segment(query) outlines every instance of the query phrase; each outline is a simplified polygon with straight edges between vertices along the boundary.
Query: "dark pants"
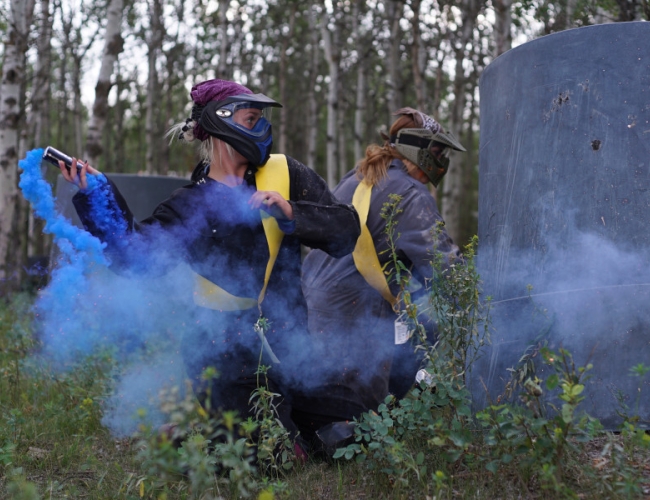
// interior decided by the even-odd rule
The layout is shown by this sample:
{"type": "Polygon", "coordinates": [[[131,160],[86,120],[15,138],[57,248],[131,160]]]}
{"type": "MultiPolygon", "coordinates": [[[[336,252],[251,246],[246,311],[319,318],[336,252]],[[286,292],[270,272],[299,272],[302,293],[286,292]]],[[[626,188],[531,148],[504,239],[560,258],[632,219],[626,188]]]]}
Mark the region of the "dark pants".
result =
{"type": "MultiPolygon", "coordinates": [[[[261,364],[272,367],[266,376],[260,375],[259,385],[263,385],[270,391],[281,395],[280,400],[274,400],[280,421],[295,439],[297,428],[291,419],[291,405],[281,372],[261,349],[261,343],[253,328],[257,314],[253,311],[247,314],[235,313],[212,313],[213,321],[199,321],[199,327],[194,331],[185,332],[182,343],[182,355],[187,375],[190,379],[195,393],[203,407],[216,417],[223,411],[236,411],[243,420],[254,416],[250,400],[252,392],[258,387],[258,376],[256,375],[262,354],[261,364]],[[210,380],[204,380],[203,373],[210,367],[216,369],[218,375],[210,380]],[[203,328],[201,323],[207,323],[213,328],[203,328]]],[[[210,317],[210,314],[202,313],[203,318],[210,317]]]]}

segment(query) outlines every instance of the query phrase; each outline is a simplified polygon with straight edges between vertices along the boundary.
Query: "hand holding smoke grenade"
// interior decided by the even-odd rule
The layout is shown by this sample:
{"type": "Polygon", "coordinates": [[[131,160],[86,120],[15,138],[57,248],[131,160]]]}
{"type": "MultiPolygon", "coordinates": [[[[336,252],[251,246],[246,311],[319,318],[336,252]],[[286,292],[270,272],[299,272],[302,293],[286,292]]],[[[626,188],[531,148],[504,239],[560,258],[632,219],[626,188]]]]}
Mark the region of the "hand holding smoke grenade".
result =
{"type": "MultiPolygon", "coordinates": [[[[43,160],[48,162],[53,165],[59,168],[59,161],[63,161],[68,171],[70,171],[71,166],[72,162],[72,158],[49,145],[45,150],[43,154],[43,160]]],[[[77,164],[77,169],[81,168],[80,161],[77,164]]]]}

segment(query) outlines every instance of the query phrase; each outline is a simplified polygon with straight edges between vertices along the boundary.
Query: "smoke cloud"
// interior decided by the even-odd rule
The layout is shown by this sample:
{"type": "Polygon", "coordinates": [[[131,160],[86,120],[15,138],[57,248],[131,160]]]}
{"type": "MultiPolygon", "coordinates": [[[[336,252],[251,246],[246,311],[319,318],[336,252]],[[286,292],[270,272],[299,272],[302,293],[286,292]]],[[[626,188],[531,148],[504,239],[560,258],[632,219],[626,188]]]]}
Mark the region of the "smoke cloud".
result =
{"type": "MultiPolygon", "coordinates": [[[[584,229],[584,221],[576,222],[577,210],[566,203],[553,214],[549,213],[548,205],[543,199],[527,208],[532,213],[543,213],[534,224],[526,226],[526,237],[510,234],[525,229],[514,223],[478,245],[479,269],[484,285],[484,294],[493,298],[491,316],[493,331],[492,345],[473,369],[473,393],[480,406],[488,401],[481,379],[487,385],[492,401],[501,393],[510,377],[508,369],[516,366],[528,346],[546,343],[553,349],[564,348],[572,353],[577,366],[593,364],[586,387],[583,409],[600,420],[606,427],[615,428],[621,420],[616,411],[622,411],[625,404],[634,408],[639,392],[645,395],[650,388],[650,380],[640,380],[631,374],[630,369],[640,363],[648,364],[649,339],[647,329],[650,322],[650,252],[618,234],[619,238],[613,238],[611,233],[599,232],[596,224],[590,232],[584,229]],[[548,230],[561,216],[562,224],[548,230]]],[[[638,410],[643,420],[650,423],[650,406],[647,397],[642,397],[638,410]]],[[[542,379],[547,372],[539,363],[542,379]]],[[[521,220],[531,221],[526,212],[521,220]]]]}
{"type": "MultiPolygon", "coordinates": [[[[105,410],[104,424],[117,436],[133,434],[139,423],[158,425],[163,418],[158,409],[155,396],[162,387],[174,385],[182,386],[182,363],[178,350],[180,339],[187,328],[186,301],[191,295],[189,272],[183,265],[162,276],[133,279],[115,274],[109,269],[110,259],[105,252],[105,244],[58,213],[51,187],[41,176],[42,148],[30,152],[18,163],[22,170],[19,186],[37,216],[45,221],[45,232],[52,234],[59,251],[57,260],[52,266],[50,283],[39,293],[34,306],[35,330],[43,346],[38,355],[59,370],[67,370],[88,355],[104,351],[116,358],[121,375],[105,410]]],[[[117,237],[125,231],[124,223],[112,215],[105,205],[99,203],[90,207],[95,221],[113,229],[117,237]]]]}

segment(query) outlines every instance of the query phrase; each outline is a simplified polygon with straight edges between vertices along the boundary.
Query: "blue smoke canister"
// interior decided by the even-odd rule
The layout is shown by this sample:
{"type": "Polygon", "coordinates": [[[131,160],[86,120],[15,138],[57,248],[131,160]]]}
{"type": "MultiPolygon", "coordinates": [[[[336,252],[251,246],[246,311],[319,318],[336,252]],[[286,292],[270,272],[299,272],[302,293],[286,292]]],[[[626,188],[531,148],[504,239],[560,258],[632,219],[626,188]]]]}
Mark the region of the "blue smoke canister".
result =
{"type": "MultiPolygon", "coordinates": [[[[580,408],[601,421],[606,428],[615,429],[621,424],[623,415],[640,417],[640,425],[647,427],[650,420],[650,373],[643,374],[650,361],[650,23],[636,22],[592,26],[556,33],[524,44],[503,54],[487,67],[480,80],[479,246],[478,261],[485,296],[492,296],[492,344],[471,371],[470,382],[476,407],[482,407],[501,396],[512,376],[508,369],[520,366],[521,357],[527,352],[541,380],[550,374],[535,351],[541,345],[569,350],[577,366],[594,365],[585,375],[584,401],[580,408]]],[[[545,398],[558,404],[557,392],[542,386],[545,398]]]]}

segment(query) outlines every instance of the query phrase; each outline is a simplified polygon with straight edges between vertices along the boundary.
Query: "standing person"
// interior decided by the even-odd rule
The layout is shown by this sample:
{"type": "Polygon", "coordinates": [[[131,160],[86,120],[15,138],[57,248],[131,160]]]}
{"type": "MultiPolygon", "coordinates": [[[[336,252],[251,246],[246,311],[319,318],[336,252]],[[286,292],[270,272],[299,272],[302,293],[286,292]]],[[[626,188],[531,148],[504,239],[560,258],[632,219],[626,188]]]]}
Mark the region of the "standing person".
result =
{"type": "Polygon", "coordinates": [[[304,401],[305,405],[294,408],[294,413],[303,413],[311,418],[312,432],[331,422],[351,420],[369,410],[375,410],[390,392],[401,398],[413,384],[419,365],[410,342],[396,345],[404,341],[393,305],[400,286],[395,283],[388,283],[382,270],[386,265],[390,271],[392,259],[386,233],[386,221],[380,213],[392,194],[401,196],[395,231],[397,255],[419,281],[431,276],[431,253],[440,252],[448,263],[462,259],[459,250],[445,231],[438,226],[443,221],[426,183],[437,185],[448,170],[450,150],[466,151],[450,132],[446,132],[434,119],[412,108],[402,108],[394,114],[398,115],[382,145],[370,145],[356,167],[346,175],[333,192],[343,202],[354,203],[361,219],[362,235],[353,254],[339,258],[315,249],[308,254],[303,265],[303,288],[308,304],[310,334],[323,353],[328,353],[328,374],[323,383],[312,388],[304,401]],[[372,259],[377,260],[374,273],[367,269],[372,259]]]}
{"type": "Polygon", "coordinates": [[[216,79],[197,84],[191,90],[192,116],[169,132],[183,141],[199,140],[201,160],[192,173],[191,183],[177,190],[145,220],[137,222],[114,184],[86,163],[81,163],[78,172],[75,158],[69,171],[60,163],[62,176],[80,188],[73,201],[84,227],[105,242],[114,269],[132,272],[164,272],[180,262],[188,264],[194,274],[194,326],[184,332],[181,349],[187,373],[202,404],[211,411],[237,410],[242,418],[252,417],[250,399],[257,384],[256,371],[262,350],[262,363],[272,367],[268,374],[268,389],[283,396],[277,410],[281,421],[294,438],[298,429],[290,417],[292,384],[304,366],[302,356],[307,348],[307,309],[300,282],[302,244],[341,258],[352,251],[360,231],[358,216],[353,207],[337,202],[322,178],[295,159],[282,155],[270,155],[273,131],[265,113],[280,104],[235,82],[216,79]],[[261,314],[268,320],[269,328],[265,335],[257,336],[253,329],[261,314]],[[207,367],[215,367],[219,377],[208,382],[201,379],[207,367]],[[110,225],[99,219],[102,213],[109,213],[110,225]]]}

